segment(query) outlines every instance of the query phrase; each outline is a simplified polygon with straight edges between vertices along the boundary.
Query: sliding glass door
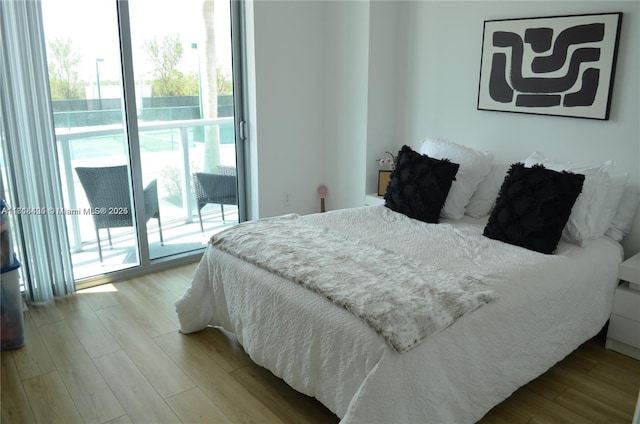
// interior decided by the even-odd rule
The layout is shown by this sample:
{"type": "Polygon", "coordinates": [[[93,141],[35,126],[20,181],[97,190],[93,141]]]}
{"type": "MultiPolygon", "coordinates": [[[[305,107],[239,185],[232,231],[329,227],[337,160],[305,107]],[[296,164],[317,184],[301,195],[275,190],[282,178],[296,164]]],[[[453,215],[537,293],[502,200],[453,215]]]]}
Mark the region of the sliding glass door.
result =
{"type": "Polygon", "coordinates": [[[43,0],[43,16],[60,167],[75,277],[80,280],[200,252],[212,234],[243,219],[238,179],[242,166],[236,155],[235,109],[233,83],[230,0],[212,0],[179,2],[156,0],[117,1],[111,0],[43,0]]]}
{"type": "MultiPolygon", "coordinates": [[[[159,212],[163,222],[164,244],[150,243],[151,259],[187,250],[199,249],[205,244],[212,233],[238,221],[238,211],[231,50],[230,1],[212,1],[158,2],[154,0],[130,1],[131,41],[136,85],[141,91],[138,113],[139,138],[142,174],[148,181],[157,180],[160,200],[159,212]]],[[[149,240],[157,240],[157,229],[148,226],[147,233],[149,240]]]]}

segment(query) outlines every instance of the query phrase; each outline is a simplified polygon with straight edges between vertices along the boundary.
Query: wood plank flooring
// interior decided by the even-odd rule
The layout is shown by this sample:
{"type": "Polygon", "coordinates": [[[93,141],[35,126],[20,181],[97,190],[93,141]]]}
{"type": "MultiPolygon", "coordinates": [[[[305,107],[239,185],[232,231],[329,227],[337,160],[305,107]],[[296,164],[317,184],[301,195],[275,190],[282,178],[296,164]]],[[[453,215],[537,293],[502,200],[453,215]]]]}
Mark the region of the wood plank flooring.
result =
{"type": "MultiPolygon", "coordinates": [[[[31,305],[25,315],[25,347],[1,352],[1,422],[6,424],[23,423],[255,423],[337,423],[339,419],[314,399],[297,393],[268,371],[254,364],[231,334],[215,329],[209,329],[187,336],[178,333],[178,323],[173,304],[182,294],[188,285],[195,268],[194,264],[122,282],[95,287],[45,305],[31,305]]],[[[631,423],[640,387],[640,361],[604,349],[604,339],[600,336],[589,341],[542,376],[520,389],[484,417],[480,423],[631,423]]]]}

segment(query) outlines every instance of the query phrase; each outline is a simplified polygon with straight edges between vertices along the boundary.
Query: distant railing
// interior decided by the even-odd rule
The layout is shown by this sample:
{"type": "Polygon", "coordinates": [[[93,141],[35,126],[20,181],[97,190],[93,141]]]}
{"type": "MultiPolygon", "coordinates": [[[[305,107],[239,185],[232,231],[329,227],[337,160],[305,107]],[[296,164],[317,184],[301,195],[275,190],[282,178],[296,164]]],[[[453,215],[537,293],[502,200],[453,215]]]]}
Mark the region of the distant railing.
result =
{"type": "MultiPolygon", "coordinates": [[[[189,198],[191,191],[191,169],[189,154],[189,145],[188,128],[203,128],[207,126],[233,125],[233,117],[225,117],[221,118],[185,120],[164,122],[138,122],[138,134],[151,131],[180,129],[179,146],[182,175],[182,204],[185,209],[185,221],[190,221],[193,214],[193,206],[189,198]]],[[[71,141],[96,137],[124,135],[125,128],[121,124],[91,127],[56,128],[56,137],[62,162],[61,171],[64,175],[70,210],[77,210],[78,206],[73,176],[72,161],[71,141]]],[[[74,242],[74,249],[80,252],[82,245],[79,217],[75,215],[70,216],[74,242]]]]}
{"type": "MultiPolygon", "coordinates": [[[[117,98],[57,100],[52,101],[55,128],[65,128],[117,124],[122,122],[122,100],[117,98]]],[[[202,115],[200,96],[178,96],[142,97],[137,108],[138,118],[144,121],[188,120],[200,119],[202,115]]],[[[228,117],[233,116],[233,95],[217,95],[217,117],[228,117]]]]}

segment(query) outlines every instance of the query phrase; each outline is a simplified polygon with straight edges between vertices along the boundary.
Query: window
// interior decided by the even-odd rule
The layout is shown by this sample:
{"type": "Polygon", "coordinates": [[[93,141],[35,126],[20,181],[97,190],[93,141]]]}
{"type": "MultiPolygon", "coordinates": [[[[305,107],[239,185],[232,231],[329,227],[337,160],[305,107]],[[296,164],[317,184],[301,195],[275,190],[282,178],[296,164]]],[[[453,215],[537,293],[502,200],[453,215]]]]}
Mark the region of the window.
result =
{"type": "Polygon", "coordinates": [[[242,185],[243,161],[236,142],[239,105],[233,66],[239,67],[231,36],[240,3],[227,0],[190,1],[181,3],[153,0],[120,1],[42,0],[50,86],[66,218],[75,279],[89,283],[115,272],[144,268],[200,253],[213,233],[243,220],[245,216],[242,185]]]}

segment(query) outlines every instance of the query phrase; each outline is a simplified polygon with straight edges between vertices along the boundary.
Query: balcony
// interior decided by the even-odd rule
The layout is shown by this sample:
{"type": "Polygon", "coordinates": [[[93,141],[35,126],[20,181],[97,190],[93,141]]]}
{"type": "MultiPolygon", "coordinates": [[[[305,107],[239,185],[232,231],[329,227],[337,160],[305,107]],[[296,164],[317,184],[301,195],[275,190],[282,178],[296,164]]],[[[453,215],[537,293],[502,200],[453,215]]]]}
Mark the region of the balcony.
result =
{"type": "MultiPolygon", "coordinates": [[[[144,187],[153,180],[157,181],[163,240],[160,242],[157,219],[147,221],[147,234],[150,258],[155,259],[183,253],[201,250],[213,234],[238,222],[238,205],[225,205],[223,221],[221,206],[214,204],[208,204],[202,208],[202,231],[194,195],[192,174],[202,170],[202,160],[205,156],[205,144],[202,140],[205,131],[215,131],[220,141],[216,146],[220,165],[227,169],[235,169],[236,162],[233,129],[233,116],[213,119],[196,119],[161,122],[139,122],[140,160],[144,187]]],[[[75,279],[82,279],[139,265],[136,231],[132,227],[116,228],[111,229],[111,246],[105,230],[99,230],[103,257],[100,262],[93,218],[88,211],[90,206],[75,168],[123,165],[127,163],[129,154],[123,127],[118,124],[56,130],[61,177],[65,202],[64,209],[66,217],[75,279]]]]}

